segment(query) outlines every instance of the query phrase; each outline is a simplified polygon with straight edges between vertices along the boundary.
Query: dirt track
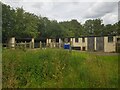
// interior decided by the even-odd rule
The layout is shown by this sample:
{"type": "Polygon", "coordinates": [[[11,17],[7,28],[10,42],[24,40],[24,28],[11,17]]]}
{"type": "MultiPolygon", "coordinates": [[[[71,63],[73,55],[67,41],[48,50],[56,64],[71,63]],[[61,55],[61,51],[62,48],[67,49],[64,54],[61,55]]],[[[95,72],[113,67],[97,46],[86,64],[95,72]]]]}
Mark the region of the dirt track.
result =
{"type": "Polygon", "coordinates": [[[116,56],[120,55],[120,53],[114,53],[102,52],[87,52],[91,54],[101,55],[105,56],[103,55],[107,56],[106,55],[110,56],[108,55],[112,56],[110,55],[114,56],[112,55],[118,55],[116,56]]]}

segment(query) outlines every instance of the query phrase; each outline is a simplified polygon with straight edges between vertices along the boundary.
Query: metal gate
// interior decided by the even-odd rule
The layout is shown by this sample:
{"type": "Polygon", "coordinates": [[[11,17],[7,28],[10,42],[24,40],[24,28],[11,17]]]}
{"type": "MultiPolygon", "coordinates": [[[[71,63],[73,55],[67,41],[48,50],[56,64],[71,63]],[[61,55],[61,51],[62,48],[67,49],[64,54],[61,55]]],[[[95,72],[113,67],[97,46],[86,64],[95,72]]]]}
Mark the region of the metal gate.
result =
{"type": "Polygon", "coordinates": [[[96,51],[104,51],[104,37],[96,37],[96,51]]]}
{"type": "Polygon", "coordinates": [[[88,37],[87,41],[88,43],[88,51],[94,51],[94,37],[88,37]]]}

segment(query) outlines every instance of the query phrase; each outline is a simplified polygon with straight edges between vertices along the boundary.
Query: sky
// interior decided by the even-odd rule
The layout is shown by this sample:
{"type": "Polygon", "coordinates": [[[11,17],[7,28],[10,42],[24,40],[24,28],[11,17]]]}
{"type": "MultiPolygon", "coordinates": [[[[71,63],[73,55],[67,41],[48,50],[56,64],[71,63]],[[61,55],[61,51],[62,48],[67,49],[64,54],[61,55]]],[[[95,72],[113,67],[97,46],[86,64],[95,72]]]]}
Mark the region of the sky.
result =
{"type": "Polygon", "coordinates": [[[51,20],[57,20],[58,22],[63,21],[70,21],[72,19],[77,19],[80,23],[84,24],[86,20],[99,18],[102,19],[104,24],[113,24],[117,22],[118,20],[118,1],[120,0],[2,0],[2,2],[8,5],[9,5],[14,8],[20,7],[24,7],[23,8],[25,11],[33,13],[39,16],[46,17],[47,17],[51,20]]]}

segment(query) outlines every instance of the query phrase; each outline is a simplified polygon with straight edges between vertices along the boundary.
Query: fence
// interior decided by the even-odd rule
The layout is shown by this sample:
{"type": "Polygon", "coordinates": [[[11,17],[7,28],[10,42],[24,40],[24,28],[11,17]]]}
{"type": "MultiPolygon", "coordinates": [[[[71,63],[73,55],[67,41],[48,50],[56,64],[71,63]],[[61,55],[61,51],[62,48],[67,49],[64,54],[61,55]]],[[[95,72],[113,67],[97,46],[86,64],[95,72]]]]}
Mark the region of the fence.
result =
{"type": "Polygon", "coordinates": [[[26,41],[25,43],[21,42],[22,43],[8,43],[10,44],[6,43],[4,43],[3,42],[2,47],[11,48],[33,48],[33,43],[31,42],[27,43],[26,41]]]}
{"type": "Polygon", "coordinates": [[[11,48],[18,49],[16,48],[23,49],[21,48],[27,49],[27,48],[31,49],[36,48],[63,48],[64,45],[60,43],[44,43],[40,42],[38,43],[34,42],[36,43],[30,42],[21,42],[19,43],[9,43],[9,44],[7,43],[3,43],[2,46],[7,48],[11,48]]]}
{"type": "Polygon", "coordinates": [[[47,47],[54,48],[63,48],[63,43],[50,43],[46,44],[47,47]]]}

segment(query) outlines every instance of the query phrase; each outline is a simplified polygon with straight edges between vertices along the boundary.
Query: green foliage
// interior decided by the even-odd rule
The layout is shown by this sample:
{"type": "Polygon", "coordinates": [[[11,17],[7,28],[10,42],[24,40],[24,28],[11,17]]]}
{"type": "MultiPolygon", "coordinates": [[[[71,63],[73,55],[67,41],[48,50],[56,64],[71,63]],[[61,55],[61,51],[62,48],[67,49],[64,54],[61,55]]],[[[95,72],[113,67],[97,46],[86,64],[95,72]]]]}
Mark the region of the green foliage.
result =
{"type": "Polygon", "coordinates": [[[38,30],[37,24],[38,26],[38,17],[33,14],[28,13],[23,10],[23,8],[17,8],[16,10],[12,8],[11,7],[4,4],[2,4],[2,22],[3,20],[2,28],[3,40],[13,36],[17,38],[23,38],[28,37],[26,38],[31,37],[37,37],[38,33],[37,28],[38,30]]]}
{"type": "Polygon", "coordinates": [[[94,19],[96,20],[87,20],[84,25],[84,28],[86,32],[83,32],[87,35],[103,35],[103,27],[102,20],[98,19],[94,19]]]}
{"type": "Polygon", "coordinates": [[[3,50],[2,59],[3,57],[2,66],[2,73],[3,71],[2,79],[3,83],[2,81],[3,88],[51,88],[100,88],[117,88],[118,86],[118,58],[119,57],[110,55],[108,56],[97,56],[99,55],[91,54],[86,52],[82,52],[74,51],[70,52],[66,50],[60,49],[56,49],[36,50],[26,50],[26,52],[23,51],[18,49],[17,50],[5,49],[3,50]]]}
{"type": "Polygon", "coordinates": [[[2,7],[3,11],[2,9],[2,31],[3,37],[7,37],[5,38],[9,37],[8,38],[12,36],[13,36],[14,32],[15,28],[14,30],[15,20],[15,10],[13,9],[9,6],[7,6],[3,4],[2,7]]]}
{"type": "Polygon", "coordinates": [[[64,31],[65,35],[65,37],[78,37],[82,35],[83,35],[83,27],[77,20],[73,19],[74,20],[64,22],[60,22],[60,24],[62,27],[64,31]]]}
{"type": "Polygon", "coordinates": [[[117,29],[116,25],[107,24],[104,28],[104,34],[107,35],[116,35],[117,31],[116,27],[117,29]]]}

